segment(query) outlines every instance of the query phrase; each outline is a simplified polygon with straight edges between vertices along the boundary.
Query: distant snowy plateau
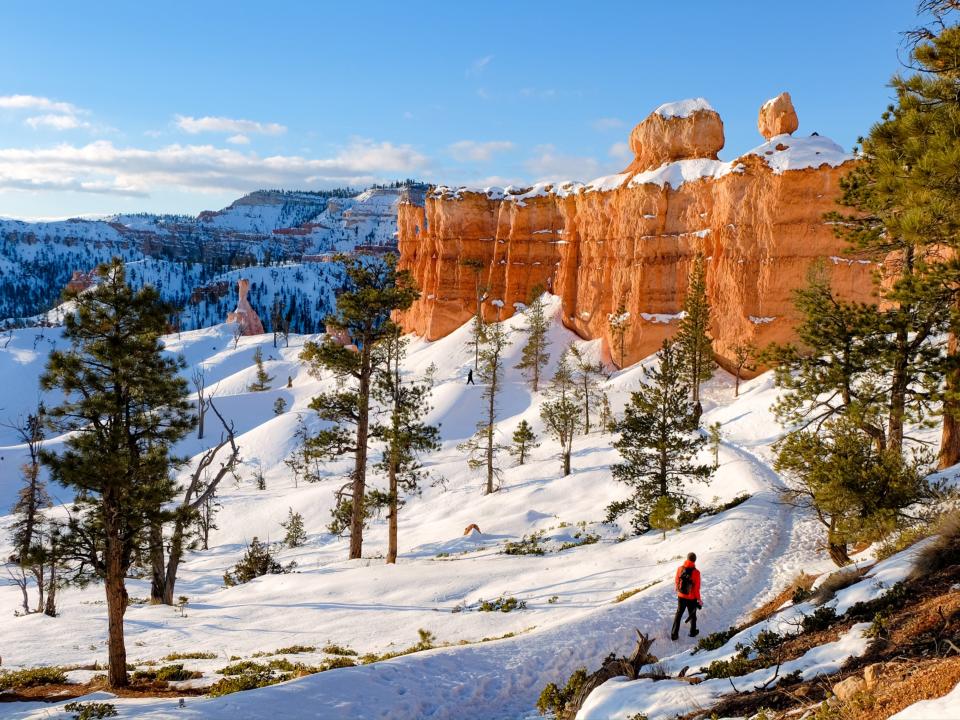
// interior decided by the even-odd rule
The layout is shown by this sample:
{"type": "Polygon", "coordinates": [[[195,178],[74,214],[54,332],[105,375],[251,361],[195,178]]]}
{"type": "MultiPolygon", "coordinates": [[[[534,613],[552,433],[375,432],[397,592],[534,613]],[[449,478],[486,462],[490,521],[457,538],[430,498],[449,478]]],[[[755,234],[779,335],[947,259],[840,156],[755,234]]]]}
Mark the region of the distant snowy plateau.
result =
{"type": "Polygon", "coordinates": [[[251,280],[251,301],[270,330],[270,310],[276,298],[280,300],[284,314],[289,314],[294,332],[313,332],[331,309],[343,275],[338,265],[328,260],[336,252],[379,252],[396,245],[397,203],[405,196],[423,197],[425,186],[374,187],[355,195],[341,191],[323,192],[259,191],[244,196],[222,210],[204,212],[195,217],[144,214],[39,222],[0,218],[0,326],[31,325],[46,320],[58,322],[55,312],[62,291],[75,272],[87,273],[116,255],[126,260],[129,280],[135,285],[154,284],[165,298],[183,309],[178,322],[182,330],[194,329],[221,322],[236,303],[235,281],[242,276],[251,280]]]}

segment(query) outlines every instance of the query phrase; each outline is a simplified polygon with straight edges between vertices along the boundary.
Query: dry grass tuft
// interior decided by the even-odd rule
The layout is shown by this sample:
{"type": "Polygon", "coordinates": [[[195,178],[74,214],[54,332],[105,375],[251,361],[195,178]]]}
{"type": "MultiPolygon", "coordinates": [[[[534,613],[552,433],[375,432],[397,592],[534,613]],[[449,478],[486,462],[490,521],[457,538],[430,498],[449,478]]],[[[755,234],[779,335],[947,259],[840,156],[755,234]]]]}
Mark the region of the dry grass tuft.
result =
{"type": "Polygon", "coordinates": [[[915,578],[927,576],[949,566],[960,564],[960,510],[956,510],[944,514],[940,519],[936,529],[937,539],[920,549],[915,555],[911,577],[915,578]]]}
{"type": "Polygon", "coordinates": [[[787,602],[798,596],[808,594],[817,576],[799,572],[784,589],[768,602],[753,610],[746,625],[752,625],[770,618],[787,602]]]}
{"type": "Polygon", "coordinates": [[[836,593],[854,584],[860,580],[872,566],[865,566],[857,568],[845,568],[832,573],[814,590],[811,599],[816,604],[821,605],[833,598],[836,593]]]}

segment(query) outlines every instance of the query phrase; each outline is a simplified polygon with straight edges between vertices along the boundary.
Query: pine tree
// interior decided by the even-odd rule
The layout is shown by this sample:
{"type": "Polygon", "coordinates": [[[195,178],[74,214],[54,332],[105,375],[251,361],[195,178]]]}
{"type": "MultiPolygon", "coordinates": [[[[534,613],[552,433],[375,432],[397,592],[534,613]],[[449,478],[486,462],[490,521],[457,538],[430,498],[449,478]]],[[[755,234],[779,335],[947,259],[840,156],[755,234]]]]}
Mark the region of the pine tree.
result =
{"type": "Polygon", "coordinates": [[[512,436],[513,443],[509,451],[518,461],[518,465],[524,464],[531,450],[540,446],[537,437],[529,423],[525,420],[521,420],[514,432],[512,436]]]}
{"type": "Polygon", "coordinates": [[[632,393],[623,418],[616,426],[621,436],[613,444],[624,461],[612,466],[612,472],[615,479],[628,485],[633,492],[628,499],[612,503],[608,508],[608,522],[626,513],[632,513],[632,526],[638,532],[649,528],[649,516],[659,498],[667,496],[681,509],[689,499],[682,490],[685,482],[707,482],[712,472],[711,466],[695,463],[695,456],[707,441],[695,430],[696,423],[685,371],[678,363],[677,351],[671,341],[665,341],[659,353],[659,367],[643,369],[648,382],[638,391],[632,393]]]}
{"type": "Polygon", "coordinates": [[[273,406],[273,410],[275,415],[279,415],[283,414],[286,410],[287,404],[286,400],[282,397],[278,397],[275,401],[273,406]]]}
{"type": "Polygon", "coordinates": [[[509,343],[508,333],[500,323],[485,324],[480,337],[479,374],[481,382],[485,385],[482,397],[485,403],[484,416],[478,423],[476,433],[468,440],[457,447],[469,455],[468,464],[471,469],[485,469],[485,494],[490,494],[499,489],[499,480],[502,473],[497,463],[497,454],[508,448],[498,443],[496,437],[497,397],[502,388],[503,355],[509,343]]]}
{"type": "Polygon", "coordinates": [[[700,384],[712,376],[713,364],[713,353],[712,342],[709,335],[710,323],[710,309],[706,291],[706,265],[703,253],[696,253],[691,270],[688,287],[683,306],[683,314],[675,340],[680,362],[684,368],[694,407],[694,416],[697,423],[702,413],[702,406],[700,402],[700,384]]]}
{"type": "Polygon", "coordinates": [[[591,419],[593,414],[601,405],[603,401],[603,394],[600,388],[601,380],[606,377],[603,363],[599,361],[591,361],[579,347],[572,345],[569,350],[572,364],[572,374],[576,386],[575,395],[577,401],[582,409],[581,425],[585,434],[589,434],[591,430],[591,419]]]}
{"type": "Polygon", "coordinates": [[[649,517],[649,523],[651,528],[662,531],[662,539],[666,540],[666,535],[667,531],[677,529],[680,525],[678,517],[678,508],[676,502],[669,496],[665,495],[659,497],[654,504],[649,517]]]}
{"type": "Polygon", "coordinates": [[[577,389],[570,364],[570,353],[568,349],[561,357],[558,363],[548,391],[550,399],[541,406],[541,415],[545,428],[559,444],[562,464],[563,477],[569,475],[571,471],[572,442],[577,430],[581,427],[582,413],[575,396],[577,389]]]}
{"type": "Polygon", "coordinates": [[[231,587],[246,583],[256,578],[269,574],[282,574],[289,571],[294,565],[283,567],[272,555],[267,545],[262,543],[254,536],[245,554],[232,570],[226,572],[223,577],[225,587],[231,587]]]}
{"type": "Polygon", "coordinates": [[[735,390],[734,397],[738,397],[743,373],[744,370],[754,370],[753,361],[757,354],[756,348],[751,343],[745,342],[738,342],[732,348],[735,364],[735,390]]]}
{"type": "Polygon", "coordinates": [[[800,345],[772,346],[766,353],[776,365],[775,380],[784,391],[773,409],[783,424],[799,429],[816,428],[840,413],[853,419],[880,449],[887,447],[902,452],[902,422],[907,417],[919,422],[930,413],[931,391],[927,381],[937,362],[938,350],[926,340],[938,325],[933,319],[903,347],[896,327],[904,318],[894,309],[882,310],[877,304],[848,302],[834,294],[825,266],[820,262],[811,268],[808,287],[795,292],[795,304],[801,317],[796,329],[800,345]],[[902,376],[912,379],[906,387],[900,386],[902,376]]]}
{"type": "Polygon", "coordinates": [[[960,243],[960,181],[955,170],[960,159],[960,62],[960,26],[956,23],[960,6],[953,0],[923,0],[919,9],[933,18],[932,25],[909,34],[911,75],[892,78],[896,99],[862,141],[857,165],[842,182],[842,203],[856,211],[851,217],[834,216],[836,230],[862,255],[881,263],[889,259],[885,281],[879,288],[888,340],[880,349],[886,370],[883,413],[886,447],[902,451],[905,425],[910,419],[910,402],[919,378],[927,373],[946,378],[946,390],[942,396],[944,417],[940,464],[943,468],[960,461],[960,356],[956,339],[960,328],[960,261],[956,260],[960,243]],[[945,323],[950,333],[946,360],[923,353],[923,347],[942,332],[945,323]]]}
{"type": "Polygon", "coordinates": [[[288,515],[286,521],[281,522],[281,527],[285,529],[284,543],[289,548],[294,548],[302,546],[307,539],[307,535],[304,528],[303,518],[300,513],[293,513],[292,508],[288,508],[288,515]]]}
{"type": "Polygon", "coordinates": [[[469,258],[461,261],[460,265],[472,271],[474,275],[476,307],[471,323],[471,338],[469,343],[474,349],[474,369],[479,371],[480,355],[485,325],[482,313],[482,302],[485,295],[480,283],[480,276],[485,264],[481,260],[474,258],[469,258]]]}
{"type": "Polygon", "coordinates": [[[340,344],[329,334],[321,343],[307,342],[300,356],[309,366],[313,375],[328,371],[345,382],[345,387],[336,392],[315,397],[309,405],[320,418],[334,424],[323,429],[312,439],[313,451],[320,457],[331,459],[352,454],[354,461],[348,491],[340,494],[340,499],[350,503],[350,559],[361,558],[364,525],[369,515],[366,483],[370,434],[370,403],[376,373],[387,354],[376,352],[377,343],[392,332],[389,321],[392,311],[408,309],[419,294],[409,272],[397,270],[395,255],[388,255],[383,262],[372,263],[360,258],[342,258],[347,276],[347,288],[337,297],[337,313],[327,320],[328,331],[337,328],[348,338],[349,345],[340,344]]]}
{"type": "Polygon", "coordinates": [[[630,314],[622,303],[618,307],[617,311],[608,315],[608,328],[611,338],[611,344],[616,352],[618,357],[617,366],[622,369],[625,361],[625,339],[631,325],[630,314]]]}
{"type": "Polygon", "coordinates": [[[840,415],[826,421],[816,430],[804,430],[791,433],[778,443],[775,469],[786,476],[790,483],[780,494],[785,502],[811,511],[826,530],[828,554],[839,567],[850,562],[848,547],[851,543],[877,541],[915,517],[907,508],[936,499],[939,490],[926,480],[928,469],[922,454],[906,461],[896,449],[879,448],[850,417],[840,415]]]}
{"type": "Polygon", "coordinates": [[[44,452],[42,458],[56,483],[77,490],[76,503],[79,509],[71,518],[63,543],[65,555],[79,562],[81,579],[95,577],[105,581],[108,622],[109,685],[116,688],[128,684],[123,618],[128,602],[125,580],[152,523],[167,516],[162,507],[173,498],[174,488],[169,472],[177,465],[169,450],[194,427],[185,382],[177,373],[185,364],[164,354],[161,341],[171,309],[160,300],[156,290],[148,285],[136,293],[126,283],[123,263],[118,259],[96,270],[99,282],[94,288],[70,296],[77,310],[65,318],[64,334],[71,348],[51,352],[41,383],[44,389],[63,391],[63,402],[48,413],[57,430],[69,434],[60,453],[44,452]]]}
{"type": "Polygon", "coordinates": [[[722,439],[721,432],[721,425],[718,421],[708,426],[708,434],[711,453],[713,457],[713,469],[716,470],[719,466],[719,451],[722,439]]]}
{"type": "Polygon", "coordinates": [[[524,330],[527,337],[526,342],[522,350],[521,361],[516,367],[528,375],[534,393],[539,387],[541,374],[549,359],[548,348],[550,344],[548,334],[550,324],[546,316],[542,295],[544,290],[538,285],[533,291],[533,298],[524,313],[528,322],[524,330]]]}
{"type": "Polygon", "coordinates": [[[406,353],[407,339],[400,334],[400,328],[394,325],[391,332],[380,345],[387,355],[383,369],[378,375],[373,395],[387,413],[386,422],[380,423],[373,429],[372,436],[384,445],[382,457],[377,466],[387,477],[388,537],[387,564],[396,563],[398,552],[398,533],[399,511],[403,504],[401,493],[417,492],[424,473],[418,457],[423,453],[440,448],[439,428],[421,420],[430,412],[429,400],[431,385],[427,382],[408,381],[403,376],[400,364],[406,353]]]}
{"type": "Polygon", "coordinates": [[[268,375],[264,367],[262,351],[259,346],[255,349],[254,360],[256,367],[256,381],[248,386],[249,392],[262,392],[270,389],[270,384],[274,378],[268,375]]]}

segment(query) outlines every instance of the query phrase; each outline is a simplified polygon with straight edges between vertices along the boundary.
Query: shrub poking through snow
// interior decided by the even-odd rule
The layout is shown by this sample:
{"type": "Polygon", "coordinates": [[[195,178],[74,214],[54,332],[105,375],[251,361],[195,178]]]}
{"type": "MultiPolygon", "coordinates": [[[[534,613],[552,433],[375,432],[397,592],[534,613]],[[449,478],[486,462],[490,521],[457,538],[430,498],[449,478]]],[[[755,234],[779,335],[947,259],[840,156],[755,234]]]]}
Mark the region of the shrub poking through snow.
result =
{"type": "Polygon", "coordinates": [[[110,717],[117,717],[118,715],[115,705],[108,703],[91,702],[87,703],[72,702],[65,705],[63,709],[68,712],[71,712],[73,720],[99,720],[110,717]]]}
{"type": "Polygon", "coordinates": [[[827,629],[839,619],[834,608],[829,606],[818,607],[811,615],[804,616],[802,623],[803,632],[813,632],[827,629]]]}
{"type": "Polygon", "coordinates": [[[580,667],[574,671],[562,689],[554,683],[547,684],[542,691],[537,702],[537,708],[542,716],[552,712],[555,716],[560,714],[582,687],[587,677],[587,667],[580,667]]]}
{"type": "Polygon", "coordinates": [[[295,566],[294,562],[284,568],[273,556],[266,545],[261,543],[258,538],[254,536],[243,558],[234,566],[233,570],[224,574],[223,579],[226,586],[231,587],[248,582],[256,578],[269,574],[282,574],[291,571],[295,566]]]}
{"type": "Polygon", "coordinates": [[[735,635],[741,630],[732,626],[727,629],[728,630],[715,632],[699,639],[693,651],[695,653],[702,650],[706,651],[710,651],[718,649],[724,645],[735,635]]]}
{"type": "Polygon", "coordinates": [[[518,599],[512,596],[502,596],[492,601],[480,600],[478,609],[482,612],[491,612],[498,611],[506,613],[516,610],[521,610],[527,607],[526,601],[518,599]]]}
{"type": "Polygon", "coordinates": [[[541,530],[533,533],[530,536],[524,535],[520,541],[506,541],[504,548],[504,554],[513,555],[544,555],[546,551],[541,544],[544,538],[545,532],[541,530]]]}
{"type": "Polygon", "coordinates": [[[63,669],[55,667],[42,667],[12,671],[0,672],[0,690],[26,688],[54,684],[63,684],[67,682],[67,678],[63,669]]]}

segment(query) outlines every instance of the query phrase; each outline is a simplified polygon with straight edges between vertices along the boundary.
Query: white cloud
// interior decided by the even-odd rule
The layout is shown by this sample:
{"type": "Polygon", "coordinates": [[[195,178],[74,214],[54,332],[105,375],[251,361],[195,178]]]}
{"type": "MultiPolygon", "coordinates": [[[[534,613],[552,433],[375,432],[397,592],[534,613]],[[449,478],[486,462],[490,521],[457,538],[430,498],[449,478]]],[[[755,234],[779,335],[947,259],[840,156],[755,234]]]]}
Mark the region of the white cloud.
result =
{"type": "Polygon", "coordinates": [[[88,112],[70,103],[55,101],[45,97],[29,95],[19,95],[0,96],[0,109],[19,110],[44,111],[70,115],[81,114],[88,112]]]}
{"type": "Polygon", "coordinates": [[[596,130],[602,132],[621,128],[625,125],[624,121],[618,118],[608,117],[593,120],[592,127],[596,130]]]}
{"type": "Polygon", "coordinates": [[[514,149],[514,143],[507,141],[493,141],[481,142],[469,140],[462,140],[448,146],[448,153],[456,160],[462,162],[488,162],[495,153],[508,151],[514,149]]]}
{"type": "Polygon", "coordinates": [[[144,195],[160,189],[187,189],[207,192],[248,191],[261,187],[318,188],[349,184],[360,185],[398,175],[422,173],[429,159],[409,146],[356,138],[329,158],[310,158],[294,155],[259,156],[255,153],[206,145],[171,145],[155,150],[116,147],[111,141],[98,141],[82,145],[63,144],[41,149],[11,148],[0,149],[0,189],[67,190],[124,195],[144,195]]]}
{"type": "Polygon", "coordinates": [[[264,123],[248,120],[223,117],[207,116],[197,118],[189,116],[176,115],[176,125],[189,134],[196,134],[206,132],[220,133],[277,135],[285,133],[287,129],[284,125],[276,123],[264,123]]]}
{"type": "Polygon", "coordinates": [[[602,164],[596,158],[566,155],[558,152],[553,145],[542,145],[534,148],[535,155],[527,160],[525,165],[536,181],[543,181],[556,182],[567,180],[575,180],[586,181],[608,173],[611,169],[608,164],[602,164]]]}
{"type": "Polygon", "coordinates": [[[226,142],[236,145],[246,145],[251,143],[250,138],[243,134],[237,134],[226,138],[226,142]]]}
{"type": "Polygon", "coordinates": [[[488,64],[493,60],[494,56],[492,55],[487,55],[473,61],[466,72],[467,77],[481,75],[488,64]]]}
{"type": "Polygon", "coordinates": [[[80,116],[89,114],[89,112],[70,103],[52,100],[45,97],[29,95],[9,95],[0,97],[0,110],[41,112],[25,119],[24,123],[34,129],[50,129],[59,131],[91,127],[90,123],[80,119],[80,116]]]}
{"type": "Polygon", "coordinates": [[[608,155],[612,158],[620,160],[633,160],[634,154],[631,150],[628,143],[624,142],[618,142],[613,144],[612,144],[608,150],[608,155]]]}
{"type": "Polygon", "coordinates": [[[33,116],[26,118],[25,123],[31,127],[37,129],[42,127],[57,130],[66,130],[84,127],[89,127],[89,123],[78,119],[75,115],[61,114],[43,114],[45,115],[33,116]]]}

